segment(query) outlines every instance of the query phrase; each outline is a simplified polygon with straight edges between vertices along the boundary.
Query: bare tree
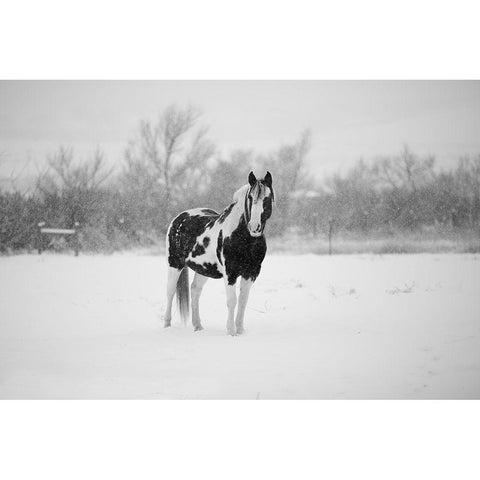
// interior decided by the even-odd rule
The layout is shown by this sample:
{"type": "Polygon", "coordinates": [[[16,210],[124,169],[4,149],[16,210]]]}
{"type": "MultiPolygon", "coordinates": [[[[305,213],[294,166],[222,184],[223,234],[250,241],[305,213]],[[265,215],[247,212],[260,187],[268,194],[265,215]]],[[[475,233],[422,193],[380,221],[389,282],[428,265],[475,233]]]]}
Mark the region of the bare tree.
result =
{"type": "MultiPolygon", "coordinates": [[[[27,159],[23,165],[18,171],[16,167],[11,169],[10,174],[6,177],[0,178],[1,181],[9,185],[9,190],[15,192],[20,192],[23,196],[27,194],[29,190],[28,186],[22,189],[19,184],[21,184],[22,176],[30,163],[30,159],[27,159]]],[[[7,150],[0,150],[0,166],[2,162],[2,159],[6,159],[8,156],[7,150]]]]}
{"type": "Polygon", "coordinates": [[[191,106],[182,109],[170,104],[161,114],[156,122],[145,120],[141,122],[138,138],[128,145],[125,155],[128,170],[139,169],[142,165],[144,170],[155,176],[157,183],[163,186],[164,192],[164,204],[165,218],[170,218],[174,198],[195,185],[204,173],[206,162],[213,156],[215,149],[212,142],[207,139],[207,128],[203,126],[194,131],[200,115],[199,111],[191,106]]]}
{"type": "Polygon", "coordinates": [[[45,215],[51,214],[52,220],[59,224],[72,224],[78,220],[82,225],[93,220],[94,212],[101,211],[102,184],[108,179],[113,172],[113,167],[107,167],[104,155],[99,147],[94,151],[89,161],[75,162],[73,149],[62,147],[49,157],[46,168],[38,173],[36,185],[37,192],[45,205],[45,215]]]}
{"type": "Polygon", "coordinates": [[[311,146],[311,135],[309,130],[304,130],[296,142],[288,145],[284,145],[276,152],[264,158],[259,158],[259,163],[262,169],[271,171],[274,177],[274,182],[277,194],[277,203],[280,213],[279,220],[274,220],[273,225],[281,229],[285,229],[290,223],[291,204],[295,194],[296,190],[306,186],[309,182],[305,162],[306,158],[311,146]]]}
{"type": "Polygon", "coordinates": [[[74,190],[89,191],[97,189],[113,172],[113,167],[107,169],[104,155],[101,149],[97,147],[92,156],[90,161],[78,163],[74,162],[74,153],[72,148],[60,147],[59,150],[48,158],[47,167],[46,171],[41,173],[38,178],[37,186],[41,191],[46,190],[51,191],[56,188],[61,188],[67,190],[74,190]]]}
{"type": "Polygon", "coordinates": [[[206,183],[206,190],[200,196],[201,204],[218,210],[222,209],[232,202],[232,195],[242,184],[246,183],[248,172],[253,169],[253,152],[250,150],[244,150],[238,149],[231,152],[227,158],[218,158],[208,171],[208,180],[206,183]]]}
{"type": "Polygon", "coordinates": [[[413,191],[433,178],[433,169],[435,161],[434,156],[429,156],[421,158],[414,154],[406,144],[399,156],[391,157],[383,157],[376,161],[374,165],[374,169],[380,180],[385,184],[395,190],[402,189],[413,191]]]}
{"type": "Polygon", "coordinates": [[[457,193],[457,197],[464,197],[465,201],[465,207],[467,214],[469,226],[473,227],[477,223],[480,216],[480,154],[475,157],[464,157],[460,158],[458,166],[455,173],[455,180],[457,193]]]}

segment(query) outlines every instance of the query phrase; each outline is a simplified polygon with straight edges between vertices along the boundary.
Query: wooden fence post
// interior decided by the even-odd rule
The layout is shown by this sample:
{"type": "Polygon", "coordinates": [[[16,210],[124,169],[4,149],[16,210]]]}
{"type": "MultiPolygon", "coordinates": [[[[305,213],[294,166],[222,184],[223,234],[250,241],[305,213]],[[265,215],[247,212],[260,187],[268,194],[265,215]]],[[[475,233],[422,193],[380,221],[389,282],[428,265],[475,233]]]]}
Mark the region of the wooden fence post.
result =
{"type": "Polygon", "coordinates": [[[81,244],[80,241],[80,226],[79,222],[74,222],[74,228],[67,229],[63,228],[45,228],[45,222],[43,221],[37,224],[38,230],[37,228],[36,240],[38,252],[40,255],[44,249],[44,235],[54,235],[71,236],[71,240],[69,240],[68,245],[74,249],[75,256],[78,256],[79,254],[81,244]]]}
{"type": "Polygon", "coordinates": [[[80,226],[79,222],[76,221],[74,224],[75,233],[74,234],[74,240],[73,238],[74,244],[75,256],[77,256],[79,255],[80,247],[80,242],[79,233],[80,228],[78,227],[80,226]]]}
{"type": "Polygon", "coordinates": [[[42,254],[43,248],[42,236],[41,231],[42,227],[46,226],[44,221],[42,221],[37,224],[37,237],[36,242],[37,240],[37,246],[38,254],[42,254]]]}
{"type": "Polygon", "coordinates": [[[329,250],[329,255],[332,255],[332,239],[334,222],[333,218],[330,217],[328,221],[328,232],[329,250]]]}

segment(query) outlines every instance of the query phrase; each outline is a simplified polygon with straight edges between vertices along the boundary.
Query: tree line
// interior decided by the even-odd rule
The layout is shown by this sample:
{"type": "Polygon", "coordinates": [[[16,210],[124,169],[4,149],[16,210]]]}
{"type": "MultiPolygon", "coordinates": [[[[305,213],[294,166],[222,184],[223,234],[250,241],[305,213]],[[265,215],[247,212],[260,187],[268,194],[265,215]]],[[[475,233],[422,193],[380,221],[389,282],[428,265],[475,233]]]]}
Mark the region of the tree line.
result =
{"type": "Polygon", "coordinates": [[[276,193],[276,208],[267,228],[270,235],[280,235],[290,232],[315,236],[335,232],[352,232],[393,235],[397,232],[428,229],[480,230],[480,156],[460,158],[456,167],[446,171],[438,171],[434,157],[420,157],[406,147],[396,156],[378,158],[371,162],[360,161],[346,172],[332,175],[320,181],[311,176],[306,162],[310,147],[310,133],[306,131],[294,142],[265,155],[256,155],[252,150],[235,150],[226,158],[219,155],[197,110],[191,107],[183,108],[171,105],[162,112],[155,121],[145,119],[127,144],[120,168],[110,168],[101,149],[95,150],[88,161],[78,162],[72,149],[62,147],[47,159],[46,166],[38,175],[32,188],[26,191],[14,187],[0,192],[0,251],[34,249],[40,220],[50,227],[71,228],[77,221],[81,229],[80,239],[83,249],[98,251],[114,250],[159,243],[163,238],[169,222],[176,213],[188,208],[206,206],[220,211],[230,203],[233,192],[245,183],[249,170],[273,172],[276,193]]]}

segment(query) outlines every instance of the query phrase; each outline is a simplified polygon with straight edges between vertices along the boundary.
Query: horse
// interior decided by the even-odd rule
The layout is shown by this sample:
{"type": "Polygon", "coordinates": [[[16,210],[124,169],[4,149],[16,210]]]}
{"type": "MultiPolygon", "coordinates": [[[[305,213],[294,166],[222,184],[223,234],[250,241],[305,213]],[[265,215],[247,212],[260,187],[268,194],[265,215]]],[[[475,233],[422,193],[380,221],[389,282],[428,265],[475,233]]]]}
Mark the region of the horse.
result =
{"type": "Polygon", "coordinates": [[[248,183],[236,191],[233,196],[233,202],[220,214],[208,208],[197,208],[184,211],[174,218],[169,225],[166,237],[166,251],[168,262],[167,305],[164,320],[164,327],[170,327],[173,298],[176,292],[178,310],[185,324],[189,315],[189,268],[195,272],[191,287],[192,323],[195,331],[203,330],[199,312],[199,300],[203,287],[209,278],[224,279],[227,302],[227,334],[232,336],[244,334],[244,315],[251,287],[259,274],[267,249],[264,233],[265,226],[272,213],[272,207],[275,200],[271,174],[268,170],[264,178],[258,180],[252,171],[248,177],[248,183]],[[236,317],[234,323],[234,315],[237,304],[236,284],[239,278],[240,282],[236,317]]]}

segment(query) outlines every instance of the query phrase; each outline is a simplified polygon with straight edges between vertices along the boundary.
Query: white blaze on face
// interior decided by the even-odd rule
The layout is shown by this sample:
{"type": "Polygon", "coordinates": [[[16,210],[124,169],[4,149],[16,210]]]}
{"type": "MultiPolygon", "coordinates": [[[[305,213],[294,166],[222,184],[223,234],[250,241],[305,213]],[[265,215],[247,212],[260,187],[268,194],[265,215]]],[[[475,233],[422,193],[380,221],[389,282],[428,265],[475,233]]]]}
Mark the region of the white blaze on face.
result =
{"type": "Polygon", "coordinates": [[[250,219],[249,224],[249,228],[250,232],[253,236],[257,236],[261,235],[261,216],[263,212],[263,199],[258,199],[252,203],[250,219]]]}

